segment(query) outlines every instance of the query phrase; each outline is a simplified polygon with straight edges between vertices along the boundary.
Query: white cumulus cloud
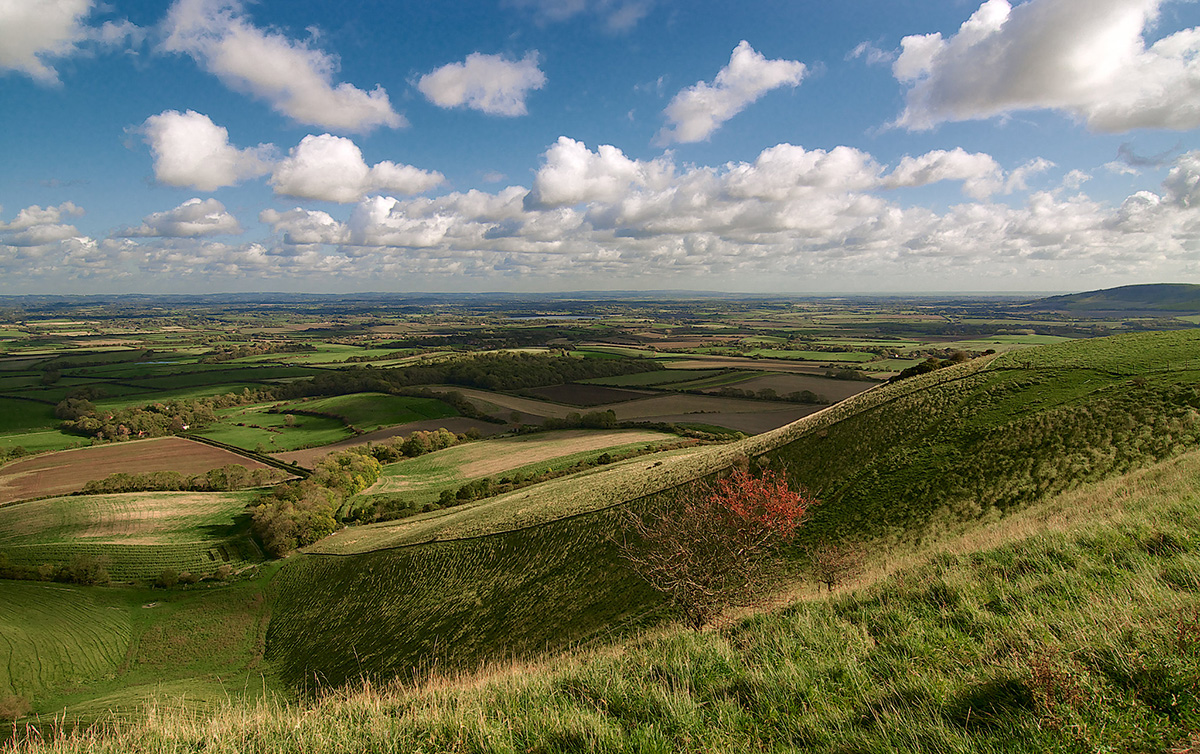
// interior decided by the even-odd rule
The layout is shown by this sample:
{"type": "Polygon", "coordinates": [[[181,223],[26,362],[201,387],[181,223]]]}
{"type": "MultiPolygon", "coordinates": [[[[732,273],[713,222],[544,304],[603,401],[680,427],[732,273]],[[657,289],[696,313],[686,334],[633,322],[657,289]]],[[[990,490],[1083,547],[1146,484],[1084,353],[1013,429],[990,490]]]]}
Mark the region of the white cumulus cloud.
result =
{"type": "Polygon", "coordinates": [[[544,163],[535,176],[534,187],[530,197],[532,203],[547,207],[571,205],[595,201],[606,202],[616,201],[626,195],[632,186],[663,185],[668,181],[673,167],[665,160],[646,162],[633,160],[625,156],[621,150],[612,145],[602,145],[593,153],[583,143],[563,136],[544,154],[544,163]]]}
{"type": "Polygon", "coordinates": [[[784,86],[798,86],[806,73],[807,67],[798,61],[786,60],[768,60],[743,40],[734,49],[728,65],[721,69],[711,84],[703,81],[681,91],[675,96],[664,111],[669,124],[658,133],[657,140],[661,145],[674,142],[689,143],[705,140],[719,127],[769,91],[784,86]]]}
{"type": "Polygon", "coordinates": [[[227,212],[223,204],[215,199],[191,198],[172,210],[150,214],[139,227],[118,230],[113,236],[118,237],[195,238],[214,235],[233,234],[240,234],[242,229],[236,218],[227,212]]]}
{"type": "Polygon", "coordinates": [[[930,129],[939,122],[983,119],[1019,110],[1052,109],[1067,113],[1097,132],[1122,132],[1137,128],[1193,129],[1200,125],[1200,27],[1180,30],[1148,45],[1146,37],[1166,0],[1030,0],[1014,7],[1006,0],[988,0],[948,39],[938,33],[909,36],[902,39],[902,52],[893,65],[894,76],[908,87],[906,108],[895,124],[914,130],[930,129]]]}
{"type": "Polygon", "coordinates": [[[339,64],[336,57],[301,40],[291,39],[279,32],[257,28],[244,15],[239,0],[175,0],[164,22],[167,37],[162,47],[168,51],[186,53],[232,88],[250,93],[267,101],[273,108],[298,122],[340,131],[365,132],[379,126],[400,127],[406,122],[392,107],[386,91],[380,85],[368,92],[347,83],[333,83],[339,64]]]}
{"type": "Polygon", "coordinates": [[[936,150],[917,157],[905,156],[886,179],[885,186],[892,188],[923,186],[946,180],[958,180],[964,182],[964,192],[975,199],[983,199],[1001,190],[1004,184],[1002,168],[990,155],[979,153],[969,153],[959,147],[949,151],[936,150]]]}
{"type": "Polygon", "coordinates": [[[530,91],[540,89],[546,84],[546,75],[538,68],[538,53],[532,50],[520,60],[510,60],[500,55],[473,53],[467,56],[464,62],[447,64],[420,78],[417,86],[430,102],[444,108],[464,106],[492,115],[517,116],[527,114],[526,97],[530,91]]]}
{"type": "Polygon", "coordinates": [[[35,204],[20,210],[12,221],[7,223],[0,222],[0,245],[15,247],[41,247],[81,236],[76,227],[66,222],[68,218],[84,215],[84,210],[73,203],[68,201],[56,206],[41,207],[35,204]]]}
{"type": "Polygon", "coordinates": [[[444,182],[444,175],[435,171],[425,171],[411,166],[384,161],[372,166],[367,165],[358,146],[348,138],[325,134],[307,136],[276,165],[270,180],[276,194],[341,203],[356,202],[369,193],[381,191],[409,194],[422,193],[444,182]]]}
{"type": "Polygon", "coordinates": [[[59,77],[51,61],[79,53],[81,46],[88,42],[110,47],[141,41],[145,31],[126,20],[106,22],[98,27],[88,27],[86,20],[95,5],[94,0],[1,0],[0,5],[0,69],[19,71],[44,84],[60,84],[59,77]]]}
{"type": "Polygon", "coordinates": [[[228,130],[215,124],[205,115],[190,110],[185,113],[169,110],[148,118],[140,129],[153,154],[153,164],[156,180],[169,185],[192,188],[202,191],[212,191],[224,186],[232,186],[247,178],[263,175],[270,171],[273,148],[268,145],[247,149],[239,149],[229,144],[228,130]]]}
{"type": "Polygon", "coordinates": [[[282,213],[270,208],[260,213],[259,220],[271,226],[274,232],[280,234],[285,244],[294,245],[327,244],[337,244],[346,241],[346,227],[326,212],[296,208],[282,213]]]}

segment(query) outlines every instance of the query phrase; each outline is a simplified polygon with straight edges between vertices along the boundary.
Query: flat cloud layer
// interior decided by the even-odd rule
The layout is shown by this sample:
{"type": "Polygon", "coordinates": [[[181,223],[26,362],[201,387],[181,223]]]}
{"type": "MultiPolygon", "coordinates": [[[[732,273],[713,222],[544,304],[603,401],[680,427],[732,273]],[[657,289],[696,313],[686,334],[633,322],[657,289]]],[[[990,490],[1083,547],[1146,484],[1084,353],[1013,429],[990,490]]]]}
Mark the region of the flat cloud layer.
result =
{"type": "Polygon", "coordinates": [[[245,18],[239,0],[176,0],[163,23],[167,34],[163,50],[186,53],[232,88],[250,93],[266,101],[276,110],[300,123],[341,131],[366,132],[380,126],[399,127],[407,123],[392,107],[386,91],[378,86],[368,93],[347,83],[332,83],[339,64],[335,57],[302,41],[290,39],[281,33],[259,29],[245,18]]]}
{"type": "Polygon", "coordinates": [[[988,0],[947,40],[939,33],[905,37],[892,70],[897,80],[908,85],[906,108],[895,123],[901,127],[925,131],[940,122],[988,118],[1017,110],[1052,109],[1070,114],[1097,132],[1122,132],[1137,128],[1191,129],[1200,126],[1200,28],[1179,31],[1147,46],[1146,36],[1165,0],[1031,0],[1013,8],[1007,0],[988,0]]]}
{"type": "Polygon", "coordinates": [[[653,5],[653,0],[507,0],[506,4],[518,7],[532,9],[540,22],[562,22],[585,13],[597,15],[602,18],[607,29],[614,32],[625,31],[631,28],[647,15],[653,5]]]}
{"type": "Polygon", "coordinates": [[[798,86],[806,73],[806,66],[798,61],[782,60],[768,60],[743,40],[734,49],[728,65],[721,69],[711,84],[702,81],[679,92],[668,105],[664,112],[669,124],[658,133],[657,140],[659,144],[699,142],[706,139],[719,127],[769,91],[784,86],[798,86]]]}
{"type": "Polygon", "coordinates": [[[538,54],[534,50],[518,61],[509,60],[499,55],[469,54],[463,63],[451,63],[421,77],[416,85],[430,102],[444,108],[464,106],[492,115],[511,116],[525,115],[527,111],[525,99],[530,91],[543,88],[547,78],[538,66],[538,54]]]}

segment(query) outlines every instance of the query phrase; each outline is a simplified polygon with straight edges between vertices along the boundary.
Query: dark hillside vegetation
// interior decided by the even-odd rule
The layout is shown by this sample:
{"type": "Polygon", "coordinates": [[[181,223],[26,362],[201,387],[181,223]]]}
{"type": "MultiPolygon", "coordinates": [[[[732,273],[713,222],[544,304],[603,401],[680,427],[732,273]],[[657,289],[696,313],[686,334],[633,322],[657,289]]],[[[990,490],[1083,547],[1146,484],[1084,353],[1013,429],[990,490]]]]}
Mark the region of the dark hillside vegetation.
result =
{"type": "Polygon", "coordinates": [[[649,359],[590,359],[544,354],[518,353],[482,354],[434,364],[398,368],[354,367],[321,374],[308,382],[296,382],[281,390],[281,397],[300,397],[308,395],[328,395],[357,392],[383,392],[416,386],[446,384],[490,390],[511,390],[561,384],[587,379],[662,370],[662,365],[649,359]]]}
{"type": "MultiPolygon", "coordinates": [[[[1200,332],[1138,334],[1069,343],[976,360],[874,389],[772,434],[746,440],[741,447],[758,467],[778,467],[821,499],[800,535],[800,545],[837,541],[913,542],[940,528],[1005,514],[1058,493],[1170,457],[1200,441],[1200,332]]],[[[467,540],[435,542],[338,558],[322,555],[303,555],[280,576],[278,618],[272,625],[268,652],[293,682],[316,677],[335,683],[360,675],[383,678],[431,663],[440,668],[470,668],[489,661],[556,647],[611,628],[613,619],[642,620],[661,605],[650,592],[630,589],[635,577],[604,542],[614,527],[610,512],[600,512],[546,525],[536,530],[501,531],[467,540]],[[513,614],[530,615],[530,623],[511,624],[513,614]]],[[[622,474],[644,473],[644,465],[592,475],[578,483],[616,490],[622,474]]],[[[639,505],[666,491],[652,488],[608,504],[639,505]]]]}
{"type": "Polygon", "coordinates": [[[822,499],[802,537],[862,538],[918,536],[923,528],[938,521],[969,519],[997,514],[1088,482],[1145,465],[1196,445],[1200,429],[1200,332],[1183,331],[1171,333],[1146,333],[1059,344],[976,361],[876,390],[817,418],[796,440],[764,454],[763,463],[782,465],[792,478],[809,487],[822,499]]]}

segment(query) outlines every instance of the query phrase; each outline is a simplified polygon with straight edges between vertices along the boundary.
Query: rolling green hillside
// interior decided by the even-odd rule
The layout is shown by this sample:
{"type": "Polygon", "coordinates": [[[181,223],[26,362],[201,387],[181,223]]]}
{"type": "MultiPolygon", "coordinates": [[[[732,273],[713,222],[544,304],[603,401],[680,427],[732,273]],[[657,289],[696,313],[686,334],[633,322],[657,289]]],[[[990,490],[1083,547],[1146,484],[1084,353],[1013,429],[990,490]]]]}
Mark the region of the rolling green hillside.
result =
{"type": "Polygon", "coordinates": [[[907,554],[904,564],[883,562],[857,586],[828,596],[807,594],[783,609],[765,612],[712,631],[662,630],[610,650],[581,652],[532,663],[506,663],[476,676],[346,689],[306,704],[229,702],[208,716],[161,705],[154,715],[127,728],[87,730],[48,745],[34,739],[24,754],[124,754],[128,752],[267,752],[317,754],[352,751],[439,752],[816,752],[831,754],[854,752],[1192,752],[1200,739],[1200,495],[1200,453],[1192,453],[1075,491],[907,554]]]}
{"type": "MultiPolygon", "coordinates": [[[[1197,446],[1200,435],[1200,333],[1180,331],[1071,342],[979,359],[869,391],[789,426],[730,445],[690,448],[626,461],[501,496],[385,525],[352,527],[279,564],[276,577],[210,591],[74,590],[63,594],[97,594],[88,610],[109,610],[109,596],[122,595],[110,634],[148,659],[127,672],[105,670],[118,646],[80,648],[81,657],[98,658],[76,677],[68,667],[34,694],[37,708],[50,697],[85,713],[155,695],[157,688],[210,700],[227,677],[245,678],[262,670],[291,688],[312,690],[368,678],[386,679],[420,670],[459,671],[491,662],[534,657],[572,645],[610,642],[665,617],[659,598],[618,559],[608,537],[619,529],[622,506],[643,505],[727,468],[743,454],[760,466],[781,466],[823,498],[804,533],[808,539],[873,540],[872,552],[912,550],[932,534],[1010,517],[1063,491],[1139,468],[1197,446]],[[210,666],[199,641],[206,631],[219,629],[229,656],[210,666]],[[160,594],[179,607],[163,610],[141,608],[160,594]],[[246,597],[226,618],[227,593],[246,597]],[[186,662],[172,647],[189,647],[186,662]]],[[[1190,559],[1154,572],[1184,591],[1195,591],[1190,559]]],[[[909,620],[871,606],[860,622],[909,620]]],[[[45,503],[47,521],[71,511],[60,509],[86,497],[45,503]]],[[[18,612],[34,602],[15,594],[0,598],[18,612]]],[[[11,625],[40,625],[41,617],[13,613],[11,625]]],[[[49,645],[31,651],[39,662],[54,663],[49,645]]],[[[966,692],[969,682],[959,677],[944,694],[966,692]]],[[[16,526],[32,524],[38,516],[13,518],[16,526]]],[[[174,539],[140,547],[176,546],[174,539]]],[[[87,637],[69,639],[84,647],[87,637]]]]}
{"type": "Polygon", "coordinates": [[[385,676],[417,666],[468,667],[500,657],[525,655],[532,648],[555,648],[603,629],[615,618],[635,620],[657,607],[654,596],[625,588],[635,580],[606,550],[605,539],[615,526],[611,505],[637,504],[727,466],[739,452],[751,456],[758,465],[780,466],[823,498],[804,534],[809,541],[828,539],[911,541],[957,522],[993,518],[1049,496],[1171,456],[1200,440],[1200,333],[1183,331],[1070,342],[977,360],[869,391],[778,431],[655,464],[629,464],[574,480],[573,488],[537,487],[479,506],[489,524],[473,527],[469,510],[444,519],[411,520],[379,540],[404,549],[370,551],[360,539],[351,558],[312,554],[301,557],[281,575],[276,620],[272,622],[268,653],[292,682],[322,676],[334,682],[359,675],[385,676]],[[560,500],[563,495],[570,520],[545,522],[560,500]],[[511,614],[537,616],[535,625],[507,623],[511,614]]]}

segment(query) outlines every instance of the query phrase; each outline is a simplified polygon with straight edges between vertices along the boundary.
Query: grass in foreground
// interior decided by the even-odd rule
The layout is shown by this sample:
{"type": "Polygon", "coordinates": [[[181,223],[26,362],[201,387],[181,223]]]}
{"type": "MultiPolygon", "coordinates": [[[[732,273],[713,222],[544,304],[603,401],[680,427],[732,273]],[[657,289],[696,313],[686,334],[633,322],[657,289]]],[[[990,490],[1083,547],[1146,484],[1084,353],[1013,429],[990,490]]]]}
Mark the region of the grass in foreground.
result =
{"type": "Polygon", "coordinates": [[[23,752],[331,752],[335,751],[564,752],[774,751],[884,752],[1190,751],[1200,727],[1200,454],[1194,453],[1121,478],[1091,486],[911,554],[908,564],[853,591],[802,601],[707,632],[665,631],[616,648],[458,679],[436,678],[414,685],[343,690],[310,705],[231,705],[211,715],[195,716],[160,707],[144,722],[128,727],[82,731],[62,739],[16,747],[23,752]]]}

